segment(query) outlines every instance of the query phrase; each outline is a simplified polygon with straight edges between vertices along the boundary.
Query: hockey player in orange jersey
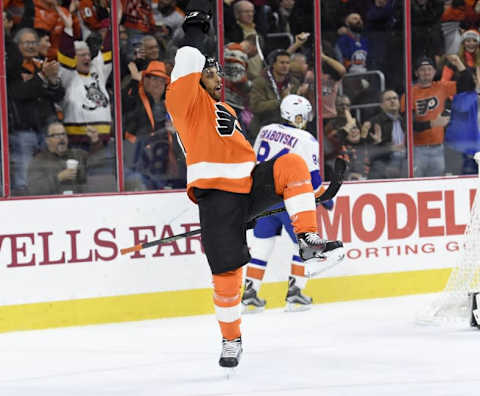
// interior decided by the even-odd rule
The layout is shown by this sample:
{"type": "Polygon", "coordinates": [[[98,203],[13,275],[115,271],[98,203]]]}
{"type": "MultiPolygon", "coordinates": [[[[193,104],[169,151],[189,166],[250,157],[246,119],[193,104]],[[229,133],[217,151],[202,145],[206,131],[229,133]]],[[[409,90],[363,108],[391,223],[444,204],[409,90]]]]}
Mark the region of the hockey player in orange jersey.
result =
{"type": "Polygon", "coordinates": [[[213,301],[222,336],[222,350],[219,363],[222,367],[237,367],[242,351],[242,343],[240,331],[242,268],[250,259],[246,238],[247,222],[274,204],[284,201],[299,243],[300,258],[315,262],[330,245],[317,234],[316,207],[309,171],[305,162],[299,155],[289,153],[257,165],[255,152],[243,135],[234,110],[227,104],[221,101],[222,78],[220,65],[212,58],[207,58],[202,54],[204,39],[210,25],[209,0],[190,0],[183,26],[185,33],[185,43],[176,53],[175,64],[166,96],[166,106],[178,134],[181,145],[185,153],[187,166],[187,194],[199,207],[202,242],[213,277],[214,292],[213,301]]]}

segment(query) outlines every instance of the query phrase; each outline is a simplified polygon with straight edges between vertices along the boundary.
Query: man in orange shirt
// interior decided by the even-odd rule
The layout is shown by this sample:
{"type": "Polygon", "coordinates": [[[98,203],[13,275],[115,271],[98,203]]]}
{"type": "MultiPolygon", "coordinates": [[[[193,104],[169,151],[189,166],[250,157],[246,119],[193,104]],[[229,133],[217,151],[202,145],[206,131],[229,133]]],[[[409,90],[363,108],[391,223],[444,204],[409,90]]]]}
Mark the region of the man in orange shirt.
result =
{"type": "Polygon", "coordinates": [[[292,221],[300,249],[299,255],[305,262],[305,267],[310,274],[318,273],[327,253],[343,246],[340,241],[328,242],[317,234],[315,198],[307,165],[300,155],[289,153],[257,165],[255,152],[243,135],[235,112],[228,104],[221,102],[222,76],[220,67],[214,58],[206,58],[202,54],[204,39],[210,25],[209,0],[191,0],[183,28],[185,32],[185,44],[176,53],[175,64],[166,96],[166,107],[171,116],[186,156],[187,170],[187,193],[190,199],[199,205],[202,242],[213,277],[215,310],[222,334],[222,352],[219,362],[220,366],[229,368],[237,366],[242,352],[242,344],[240,328],[242,268],[250,259],[246,238],[247,222],[274,204],[283,201],[292,221]]]}
{"type": "MultiPolygon", "coordinates": [[[[414,177],[422,177],[441,176],[445,174],[444,139],[445,127],[450,119],[448,114],[447,101],[457,93],[457,83],[453,81],[433,81],[435,74],[435,65],[432,59],[427,57],[421,57],[416,64],[416,71],[417,81],[413,88],[413,99],[412,103],[414,116],[414,177]]],[[[459,73],[459,81],[463,80],[461,86],[468,87],[474,86],[472,74],[464,65],[456,54],[446,56],[459,73]]]]}

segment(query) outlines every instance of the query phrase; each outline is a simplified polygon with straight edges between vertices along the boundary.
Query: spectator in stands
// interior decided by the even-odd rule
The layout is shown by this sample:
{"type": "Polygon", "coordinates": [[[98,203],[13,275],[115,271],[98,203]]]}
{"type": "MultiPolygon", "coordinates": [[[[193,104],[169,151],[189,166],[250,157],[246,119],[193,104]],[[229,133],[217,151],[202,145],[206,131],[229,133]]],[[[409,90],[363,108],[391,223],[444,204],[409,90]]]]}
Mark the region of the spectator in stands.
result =
{"type": "Polygon", "coordinates": [[[90,141],[86,133],[86,127],[90,124],[95,124],[99,132],[101,140],[105,142],[109,140],[111,135],[111,107],[110,98],[106,87],[106,83],[112,69],[111,39],[109,34],[105,37],[102,50],[92,59],[89,47],[82,41],[74,41],[71,35],[72,18],[64,17],[65,29],[61,39],[58,57],[61,67],[60,76],[67,92],[62,104],[64,113],[64,122],[69,138],[70,144],[74,146],[81,146],[88,145],[90,141]]]}
{"type": "Polygon", "coordinates": [[[457,83],[457,93],[453,98],[451,109],[451,118],[449,123],[446,128],[444,141],[445,151],[446,173],[451,175],[474,174],[478,173],[478,167],[473,157],[476,152],[480,151],[480,131],[478,123],[478,95],[471,82],[467,79],[459,79],[457,83]]]}
{"type": "Polygon", "coordinates": [[[153,12],[155,23],[157,27],[163,29],[167,29],[172,32],[181,26],[183,22],[185,17],[185,13],[178,7],[177,8],[176,0],[158,0],[153,3],[153,12]]]}
{"type": "Polygon", "coordinates": [[[327,138],[325,141],[325,167],[326,179],[329,180],[329,175],[332,171],[335,158],[339,155],[346,155],[349,159],[349,165],[345,177],[348,180],[361,180],[366,179],[369,171],[369,164],[365,140],[361,138],[360,128],[358,122],[352,115],[350,111],[350,99],[344,95],[339,95],[337,98],[337,117],[330,120],[325,129],[325,134],[327,138]]]}
{"type": "Polygon", "coordinates": [[[252,88],[249,95],[249,106],[254,115],[249,130],[250,137],[254,140],[260,128],[265,125],[277,122],[281,122],[280,111],[280,102],[287,95],[292,93],[297,94],[300,86],[300,82],[290,75],[290,54],[285,50],[277,50],[268,55],[268,61],[269,67],[265,69],[264,75],[255,79],[252,84],[252,88]]]}
{"type": "Polygon", "coordinates": [[[173,137],[166,129],[167,113],[164,102],[165,87],[169,82],[164,63],[159,61],[152,61],[141,75],[135,95],[130,92],[126,106],[124,128],[127,141],[135,147],[130,167],[142,175],[143,182],[148,189],[161,189],[170,185],[167,176],[170,167],[176,166],[176,161],[173,155],[173,137]]]}
{"type": "Polygon", "coordinates": [[[256,41],[256,35],[251,33],[246,39],[239,43],[230,43],[225,47],[224,54],[224,78],[225,100],[236,112],[244,133],[248,140],[248,131],[247,129],[251,119],[251,113],[248,109],[248,96],[252,83],[248,78],[247,72],[248,68],[248,59],[257,54],[256,41]]]}
{"type": "Polygon", "coordinates": [[[362,124],[361,134],[362,138],[366,139],[370,163],[369,179],[386,179],[404,177],[408,177],[408,170],[406,144],[406,128],[404,120],[400,114],[400,102],[398,94],[392,90],[388,90],[380,93],[381,111],[375,116],[362,124]]]}
{"type": "MultiPolygon", "coordinates": [[[[431,58],[423,57],[417,60],[415,71],[418,80],[413,87],[413,92],[414,132],[414,176],[419,177],[440,176],[445,174],[444,143],[444,129],[451,118],[445,113],[447,100],[455,94],[461,92],[457,90],[456,81],[433,81],[435,73],[435,63],[431,58]]],[[[457,54],[447,55],[448,61],[455,67],[459,74],[459,86],[462,90],[475,88],[472,74],[464,65],[457,54]]]]}
{"type": "Polygon", "coordinates": [[[350,13],[345,20],[345,26],[336,42],[335,48],[337,57],[342,63],[348,71],[350,73],[363,73],[367,71],[368,67],[367,68],[369,53],[369,45],[367,37],[363,33],[364,25],[360,14],[356,13],[350,13]]]}
{"type": "Polygon", "coordinates": [[[441,18],[441,26],[445,43],[443,52],[447,54],[457,53],[461,44],[461,34],[460,27],[466,16],[465,1],[463,0],[445,0],[443,12],[441,18]]]}
{"type": "Polygon", "coordinates": [[[56,121],[48,124],[45,136],[46,148],[39,152],[33,159],[28,168],[28,185],[29,193],[33,195],[49,195],[79,193],[84,191],[86,180],[87,158],[88,155],[86,151],[79,149],[68,149],[68,136],[62,123],[56,121]],[[77,164],[67,165],[67,160],[76,160],[77,164]]]}
{"type": "Polygon", "coordinates": [[[465,0],[465,17],[461,25],[465,30],[475,29],[479,26],[480,20],[480,0],[465,0]]]}
{"type": "Polygon", "coordinates": [[[130,53],[139,42],[144,34],[151,34],[155,32],[156,28],[153,12],[150,0],[122,0],[123,23],[127,31],[128,37],[128,52],[130,53]]]}
{"type": "Polygon", "coordinates": [[[253,34],[259,35],[263,40],[265,32],[257,31],[254,21],[255,15],[255,8],[253,3],[248,0],[239,0],[233,4],[233,13],[235,21],[234,23],[226,25],[225,30],[225,40],[227,43],[232,42],[240,42],[245,39],[248,35],[253,34]]]}
{"type": "Polygon", "coordinates": [[[145,70],[149,63],[154,60],[162,60],[165,56],[165,47],[160,48],[160,44],[156,37],[152,35],[146,35],[141,38],[140,44],[135,55],[135,63],[139,71],[145,70]]]}
{"type": "MultiPolygon", "coordinates": [[[[475,30],[467,30],[462,35],[462,44],[459,49],[458,55],[463,64],[470,69],[475,78],[477,84],[477,88],[480,90],[479,80],[480,82],[480,33],[475,30]]],[[[455,69],[447,63],[443,68],[441,79],[443,81],[449,81],[455,79],[455,69]]]]}
{"type": "Polygon", "coordinates": [[[88,37],[89,34],[100,30],[105,27],[105,21],[109,22],[110,16],[110,10],[109,5],[107,0],[79,0],[78,8],[78,12],[82,21],[83,37],[88,37]]]}
{"type": "Polygon", "coordinates": [[[4,0],[3,5],[3,11],[8,13],[14,25],[18,25],[21,21],[23,17],[24,11],[24,0],[4,0]]]}
{"type": "Polygon", "coordinates": [[[7,68],[9,72],[7,88],[8,96],[11,100],[9,104],[10,127],[11,131],[10,140],[11,147],[13,194],[23,195],[26,191],[27,185],[27,168],[36,150],[38,150],[43,141],[42,131],[45,127],[47,118],[56,118],[55,102],[60,102],[66,93],[59,78],[59,64],[55,61],[48,61],[42,62],[36,59],[38,55],[38,44],[39,40],[36,31],[30,28],[22,28],[16,34],[14,40],[17,44],[20,52],[20,59],[16,53],[7,54],[8,63],[7,68]],[[20,68],[14,72],[11,62],[20,68]]]}
{"type": "Polygon", "coordinates": [[[385,75],[390,76],[390,63],[389,54],[399,50],[391,47],[392,39],[392,28],[395,23],[395,11],[394,6],[396,0],[374,0],[366,15],[365,24],[365,34],[367,38],[369,47],[370,69],[375,70],[381,70],[385,75]]]}
{"type": "Polygon", "coordinates": [[[369,81],[365,73],[370,70],[370,67],[373,62],[370,52],[370,43],[367,37],[363,32],[364,28],[362,17],[357,13],[350,13],[345,20],[345,26],[338,30],[341,32],[335,47],[336,57],[345,67],[349,74],[357,74],[357,76],[351,76],[343,81],[343,89],[345,94],[351,98],[353,105],[366,104],[371,100],[372,96],[377,97],[378,93],[369,81]]]}
{"type": "Polygon", "coordinates": [[[436,65],[440,57],[444,52],[444,39],[440,24],[441,16],[444,10],[444,0],[413,0],[411,3],[411,17],[412,23],[411,27],[412,35],[412,59],[416,60],[423,56],[426,56],[434,60],[436,65]]]}
{"type": "Polygon", "coordinates": [[[65,25],[65,19],[68,18],[72,20],[71,28],[72,30],[71,36],[76,40],[80,40],[82,36],[80,21],[76,14],[77,1],[71,1],[69,9],[59,6],[56,0],[34,0],[35,7],[34,24],[34,29],[42,29],[50,32],[51,47],[48,56],[49,59],[56,59],[58,47],[59,49],[60,38],[63,32],[65,25]]]}
{"type": "Polygon", "coordinates": [[[36,29],[37,34],[39,38],[38,49],[38,56],[37,58],[43,60],[41,61],[47,60],[50,52],[51,45],[49,32],[42,29],[36,29]]]}
{"type": "Polygon", "coordinates": [[[307,125],[307,129],[313,136],[317,137],[316,123],[315,98],[315,75],[307,62],[307,57],[301,52],[296,52],[291,55],[290,62],[290,75],[299,81],[300,85],[297,91],[297,94],[303,96],[308,99],[311,104],[312,102],[312,118],[307,125]]]}
{"type": "MultiPolygon", "coordinates": [[[[116,165],[116,157],[114,144],[110,141],[106,143],[101,140],[97,129],[95,125],[87,125],[86,129],[86,133],[90,141],[88,149],[87,183],[85,187],[85,192],[112,192],[116,191],[116,181],[115,177],[116,165]]],[[[126,190],[130,190],[134,189],[130,184],[131,179],[126,172],[125,177],[126,190]]]]}
{"type": "Polygon", "coordinates": [[[268,33],[288,33],[293,35],[291,24],[291,17],[292,11],[295,5],[295,0],[278,0],[278,7],[272,11],[271,16],[270,25],[268,28],[268,33]]]}
{"type": "Polygon", "coordinates": [[[360,146],[360,131],[358,122],[352,115],[350,110],[351,102],[349,97],[345,95],[338,95],[336,98],[336,116],[329,120],[324,129],[324,163],[326,179],[329,180],[329,175],[333,173],[334,160],[340,155],[348,154],[352,163],[349,167],[349,174],[352,179],[366,179],[368,172],[367,156],[363,138],[360,146]],[[349,145],[348,149],[343,146],[349,145]],[[357,145],[359,149],[357,154],[357,145]]]}
{"type": "MultiPolygon", "coordinates": [[[[325,126],[329,120],[337,116],[336,108],[336,101],[337,95],[341,81],[346,72],[345,67],[339,62],[331,56],[326,55],[326,53],[322,51],[322,75],[322,114],[324,125],[325,126]]],[[[327,49],[328,45],[325,44],[322,46],[327,49]]]]}

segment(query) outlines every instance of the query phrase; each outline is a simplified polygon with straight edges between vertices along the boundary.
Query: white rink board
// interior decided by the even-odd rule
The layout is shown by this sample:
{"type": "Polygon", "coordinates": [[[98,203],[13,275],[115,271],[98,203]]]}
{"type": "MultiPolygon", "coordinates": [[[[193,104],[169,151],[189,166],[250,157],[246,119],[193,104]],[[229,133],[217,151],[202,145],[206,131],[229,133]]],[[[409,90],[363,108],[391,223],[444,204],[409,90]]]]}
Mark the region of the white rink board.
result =
{"type": "MultiPolygon", "coordinates": [[[[0,201],[0,305],[6,305],[203,288],[211,287],[210,273],[198,239],[187,240],[183,239],[174,244],[142,251],[140,257],[132,255],[121,256],[118,249],[136,244],[135,235],[149,240],[184,232],[198,227],[198,215],[196,206],[189,202],[184,192],[83,197],[64,197],[45,199],[0,201]]],[[[328,221],[321,217],[320,229],[330,228],[329,239],[344,239],[349,259],[324,276],[331,277],[452,267],[459,256],[457,249],[463,240],[463,230],[469,216],[469,205],[479,179],[471,177],[433,180],[348,184],[343,186],[337,199],[335,212],[328,212],[328,221]],[[408,204],[398,204],[396,210],[384,209],[397,198],[408,204]],[[393,234],[395,228],[404,229],[408,219],[410,229],[401,236],[393,234]],[[346,227],[335,227],[335,220],[346,227]]],[[[278,243],[265,281],[286,281],[293,246],[287,237],[281,236],[278,243]]]]}

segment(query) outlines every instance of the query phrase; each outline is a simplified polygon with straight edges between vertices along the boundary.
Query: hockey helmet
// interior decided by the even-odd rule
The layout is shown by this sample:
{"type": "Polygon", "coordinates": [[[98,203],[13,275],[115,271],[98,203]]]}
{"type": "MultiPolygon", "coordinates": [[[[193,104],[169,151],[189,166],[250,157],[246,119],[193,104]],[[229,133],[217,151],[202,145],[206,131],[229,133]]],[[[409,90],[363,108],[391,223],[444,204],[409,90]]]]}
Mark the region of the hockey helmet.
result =
{"type": "Polygon", "coordinates": [[[218,73],[222,78],[223,76],[223,69],[222,67],[217,60],[213,57],[206,57],[204,67],[204,69],[215,67],[218,73]]]}
{"type": "Polygon", "coordinates": [[[292,94],[285,97],[281,102],[280,107],[281,117],[297,128],[304,129],[308,121],[311,121],[312,111],[312,107],[309,101],[304,97],[297,95],[292,94]]]}

